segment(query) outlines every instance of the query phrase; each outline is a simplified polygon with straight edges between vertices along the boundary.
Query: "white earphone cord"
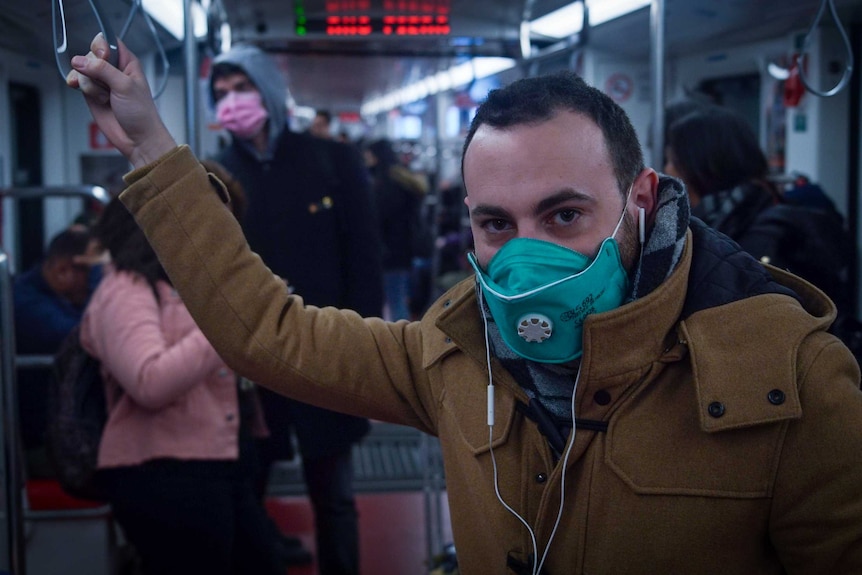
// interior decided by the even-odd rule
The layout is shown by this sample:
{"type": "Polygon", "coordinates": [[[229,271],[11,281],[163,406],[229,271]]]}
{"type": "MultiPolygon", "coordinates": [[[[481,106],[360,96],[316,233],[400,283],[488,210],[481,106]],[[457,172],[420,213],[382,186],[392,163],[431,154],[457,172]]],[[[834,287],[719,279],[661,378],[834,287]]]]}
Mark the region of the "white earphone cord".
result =
{"type": "Polygon", "coordinates": [[[526,520],[504,501],[499,491],[498,472],[495,455],[493,450],[494,400],[494,391],[493,377],[491,369],[491,359],[488,326],[481,289],[479,289],[479,302],[483,320],[486,351],[486,360],[489,380],[488,389],[488,402],[489,450],[492,461],[494,486],[495,493],[502,506],[518,519],[525,527],[530,535],[533,549],[534,561],[532,575],[539,575],[559,526],[564,508],[565,480],[568,460],[574,444],[576,432],[575,413],[575,398],[581,371],[581,367],[579,363],[571,401],[572,428],[571,437],[563,461],[560,494],[560,505],[554,526],[542,555],[541,561],[538,561],[538,546],[535,533],[526,520]]]}

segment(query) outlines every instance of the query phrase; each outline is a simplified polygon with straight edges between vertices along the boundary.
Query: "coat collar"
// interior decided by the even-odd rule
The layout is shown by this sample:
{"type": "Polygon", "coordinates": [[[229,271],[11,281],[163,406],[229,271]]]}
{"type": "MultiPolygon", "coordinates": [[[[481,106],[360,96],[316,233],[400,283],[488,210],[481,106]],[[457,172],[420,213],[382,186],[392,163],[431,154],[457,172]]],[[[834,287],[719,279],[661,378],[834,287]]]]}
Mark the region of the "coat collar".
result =
{"type": "MultiPolygon", "coordinates": [[[[584,347],[582,380],[599,381],[610,380],[636,372],[644,372],[650,364],[677,343],[675,328],[684,301],[691,251],[689,237],[677,268],[660,288],[644,297],[612,311],[587,317],[584,327],[584,347]]],[[[482,365],[487,364],[483,322],[479,309],[475,288],[475,277],[471,275],[444,294],[430,309],[423,321],[427,327],[434,326],[443,335],[426,337],[424,367],[428,367],[457,349],[470,356],[482,365]]],[[[493,360],[494,381],[509,381],[526,400],[526,396],[497,361],[493,360]]]]}
{"type": "MultiPolygon", "coordinates": [[[[631,384],[647,375],[653,366],[685,360],[689,363],[690,383],[696,387],[701,428],[708,432],[801,417],[801,409],[797,387],[796,355],[799,344],[809,335],[828,326],[833,310],[822,298],[802,298],[812,303],[807,312],[794,298],[781,294],[765,294],[697,312],[681,323],[680,316],[687,292],[693,247],[690,232],[678,267],[659,288],[642,298],[612,311],[589,317],[585,323],[582,384],[607,388],[631,384]]],[[[475,279],[472,275],[451,289],[434,304],[424,319],[424,367],[428,368],[458,350],[482,365],[486,365],[484,331],[475,291],[475,279]]],[[[499,363],[492,359],[494,381],[512,390],[520,400],[526,401],[526,395],[499,363]]],[[[771,273],[782,283],[807,296],[816,288],[790,274],[771,269],[771,273]]]]}

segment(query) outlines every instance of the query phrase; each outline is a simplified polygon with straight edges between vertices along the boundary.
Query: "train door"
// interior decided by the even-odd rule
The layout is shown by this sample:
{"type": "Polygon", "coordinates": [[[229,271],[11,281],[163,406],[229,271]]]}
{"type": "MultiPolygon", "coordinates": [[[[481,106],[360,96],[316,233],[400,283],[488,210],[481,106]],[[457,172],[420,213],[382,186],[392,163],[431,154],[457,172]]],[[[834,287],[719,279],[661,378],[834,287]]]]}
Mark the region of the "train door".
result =
{"type": "MultiPolygon", "coordinates": [[[[10,131],[9,136],[11,141],[10,166],[12,187],[35,187],[43,185],[41,133],[41,103],[39,89],[35,86],[10,81],[9,86],[10,131]]],[[[26,270],[41,258],[44,231],[42,198],[21,199],[18,206],[18,218],[14,244],[18,247],[18,270],[26,270]]]]}

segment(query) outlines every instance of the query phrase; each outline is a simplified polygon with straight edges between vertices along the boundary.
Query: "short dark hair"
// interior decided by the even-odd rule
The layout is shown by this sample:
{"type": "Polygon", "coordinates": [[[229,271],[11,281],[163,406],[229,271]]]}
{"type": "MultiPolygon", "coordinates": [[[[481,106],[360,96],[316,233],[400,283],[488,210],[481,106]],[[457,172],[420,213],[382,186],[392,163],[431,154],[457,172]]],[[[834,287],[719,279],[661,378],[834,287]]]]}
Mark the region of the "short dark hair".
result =
{"type": "Polygon", "coordinates": [[[332,115],[330,111],[326,110],[317,110],[316,112],[316,116],[320,117],[325,119],[327,123],[331,123],[332,119],[332,115]]]}
{"type": "Polygon", "coordinates": [[[628,117],[622,108],[603,92],[589,85],[578,75],[570,71],[562,71],[553,74],[520,79],[503,88],[492,90],[478,109],[465,140],[461,160],[462,176],[464,159],[468,148],[478,128],[486,124],[498,129],[527,124],[537,124],[550,120],[560,111],[568,111],[584,115],[597,124],[602,131],[621,194],[625,194],[636,177],[645,168],[643,155],[637,135],[628,117]]]}
{"type": "Polygon", "coordinates": [[[760,146],[755,132],[744,117],[727,108],[713,105],[698,107],[669,125],[666,144],[673,154],[674,165],[686,183],[703,196],[732,188],[746,181],[767,178],[769,170],[768,162],[760,146]]]}
{"type": "Polygon", "coordinates": [[[247,72],[241,66],[228,62],[220,62],[212,66],[209,82],[210,94],[211,102],[216,103],[214,85],[216,80],[238,74],[245,75],[254,84],[247,72]]]}
{"type": "Polygon", "coordinates": [[[75,226],[59,233],[50,240],[46,253],[45,259],[50,261],[55,259],[70,258],[85,253],[91,237],[91,233],[83,226],[75,226]]]}

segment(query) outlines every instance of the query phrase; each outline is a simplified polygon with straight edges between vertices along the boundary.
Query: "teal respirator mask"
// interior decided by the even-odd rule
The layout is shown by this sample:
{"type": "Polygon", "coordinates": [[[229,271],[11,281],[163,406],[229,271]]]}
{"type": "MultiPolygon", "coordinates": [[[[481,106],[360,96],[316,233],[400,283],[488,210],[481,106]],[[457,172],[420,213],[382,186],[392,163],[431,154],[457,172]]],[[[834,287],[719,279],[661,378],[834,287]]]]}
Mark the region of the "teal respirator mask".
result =
{"type": "Polygon", "coordinates": [[[622,305],[629,288],[629,276],[622,264],[618,243],[615,238],[625,215],[625,207],[613,234],[602,242],[596,255],[593,259],[568,248],[549,242],[527,238],[515,238],[505,243],[489,262],[487,272],[482,271],[473,253],[467,256],[476,273],[482,295],[505,343],[518,355],[529,360],[548,363],[564,363],[579,358],[583,351],[583,323],[588,315],[612,310],[622,305]]]}

